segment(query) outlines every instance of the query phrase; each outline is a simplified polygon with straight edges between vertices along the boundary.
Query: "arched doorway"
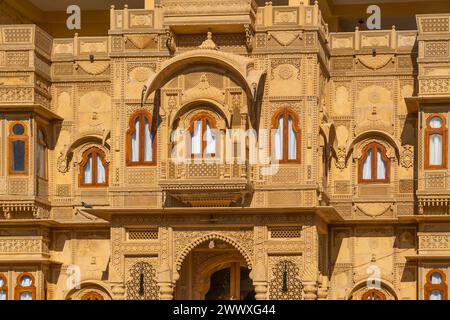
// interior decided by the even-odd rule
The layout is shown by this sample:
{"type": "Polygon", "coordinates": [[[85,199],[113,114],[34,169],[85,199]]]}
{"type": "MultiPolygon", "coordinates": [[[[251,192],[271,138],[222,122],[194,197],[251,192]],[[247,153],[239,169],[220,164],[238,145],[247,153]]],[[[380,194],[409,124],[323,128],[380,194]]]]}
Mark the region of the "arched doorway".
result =
{"type": "Polygon", "coordinates": [[[179,272],[180,276],[175,289],[175,300],[254,300],[255,295],[252,281],[250,277],[250,270],[246,261],[240,252],[230,244],[221,240],[212,239],[204,242],[193,249],[186,257],[179,272]]]}
{"type": "Polygon", "coordinates": [[[104,300],[103,296],[97,292],[93,291],[89,291],[82,296],[80,300],[104,300]]]}
{"type": "Polygon", "coordinates": [[[361,300],[386,300],[386,295],[380,291],[375,289],[370,289],[372,290],[369,290],[363,294],[361,300]]]}

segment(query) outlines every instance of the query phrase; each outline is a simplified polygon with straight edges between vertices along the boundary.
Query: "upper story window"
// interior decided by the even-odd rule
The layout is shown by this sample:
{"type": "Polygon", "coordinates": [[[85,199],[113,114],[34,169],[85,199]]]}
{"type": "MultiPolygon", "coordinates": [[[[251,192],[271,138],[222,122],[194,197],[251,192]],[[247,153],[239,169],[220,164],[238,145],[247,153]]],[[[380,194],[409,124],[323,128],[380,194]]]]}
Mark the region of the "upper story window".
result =
{"type": "Polygon", "coordinates": [[[15,299],[18,300],[35,300],[36,298],[36,293],[35,280],[33,275],[27,272],[24,272],[18,276],[15,291],[15,299]]]}
{"type": "Polygon", "coordinates": [[[39,128],[37,134],[36,160],[36,175],[41,178],[43,179],[47,179],[47,147],[46,138],[44,132],[41,128],[39,128]]]}
{"type": "Polygon", "coordinates": [[[425,169],[446,169],[447,136],[447,131],[445,118],[439,115],[433,115],[428,118],[425,133],[425,169]]]}
{"type": "Polygon", "coordinates": [[[156,162],[156,149],[154,145],[154,139],[151,130],[151,115],[146,111],[139,111],[130,117],[130,126],[127,135],[127,165],[132,166],[154,165],[156,162]]]}
{"type": "Polygon", "coordinates": [[[87,187],[100,187],[108,185],[108,164],[105,158],[105,153],[97,147],[92,147],[84,152],[83,155],[82,161],[80,165],[80,186],[87,187]]]}
{"type": "Polygon", "coordinates": [[[426,277],[425,292],[425,300],[447,300],[447,288],[446,279],[445,275],[443,271],[434,269],[429,272],[426,277]]]}
{"type": "Polygon", "coordinates": [[[216,155],[218,147],[216,132],[216,122],[214,118],[205,112],[201,112],[192,118],[189,131],[191,136],[189,149],[192,157],[199,156],[201,157],[206,156],[213,157],[216,155]]]}
{"type": "Polygon", "coordinates": [[[9,174],[28,174],[28,137],[25,125],[21,122],[17,122],[10,125],[9,140],[9,174]]]}
{"type": "Polygon", "coordinates": [[[5,275],[4,274],[0,274],[0,301],[3,300],[8,300],[8,294],[7,279],[5,275]]]}
{"type": "Polygon", "coordinates": [[[359,182],[366,183],[385,183],[389,182],[390,164],[390,160],[386,155],[386,151],[385,147],[378,143],[374,142],[368,145],[363,149],[362,156],[359,163],[359,182]]]}
{"type": "Polygon", "coordinates": [[[286,108],[276,113],[272,120],[272,129],[275,129],[274,133],[272,153],[275,160],[277,160],[281,163],[298,163],[300,160],[300,133],[298,117],[292,110],[286,108]]]}

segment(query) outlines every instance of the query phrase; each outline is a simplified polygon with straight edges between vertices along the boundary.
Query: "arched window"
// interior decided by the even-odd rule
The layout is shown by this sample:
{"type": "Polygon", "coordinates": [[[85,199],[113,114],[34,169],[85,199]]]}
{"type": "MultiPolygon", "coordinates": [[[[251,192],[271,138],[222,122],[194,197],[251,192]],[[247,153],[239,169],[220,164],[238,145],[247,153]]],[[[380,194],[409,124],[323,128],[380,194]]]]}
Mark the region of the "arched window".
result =
{"type": "Polygon", "coordinates": [[[425,292],[425,300],[447,300],[447,290],[448,292],[446,281],[446,277],[443,271],[434,269],[429,272],[426,277],[425,292]]]}
{"type": "Polygon", "coordinates": [[[362,156],[359,163],[359,182],[364,183],[388,183],[390,178],[390,159],[386,155],[386,150],[384,146],[378,143],[374,142],[368,145],[363,149],[362,156]]]}
{"type": "Polygon", "coordinates": [[[10,125],[9,140],[9,173],[14,175],[15,174],[20,174],[24,175],[28,173],[28,135],[26,130],[26,126],[21,122],[17,122],[10,125]]]}
{"type": "Polygon", "coordinates": [[[46,138],[44,132],[41,128],[38,128],[37,135],[36,159],[36,175],[41,178],[43,179],[47,179],[47,147],[46,138]]]}
{"type": "Polygon", "coordinates": [[[281,163],[296,163],[300,162],[300,133],[298,117],[293,111],[287,108],[284,108],[275,114],[272,120],[272,128],[274,131],[272,154],[275,160],[279,161],[281,163]]]}
{"type": "Polygon", "coordinates": [[[378,290],[374,289],[371,289],[369,290],[363,294],[361,300],[386,300],[386,298],[385,294],[378,290]]]}
{"type": "Polygon", "coordinates": [[[82,161],[80,164],[80,186],[87,187],[100,187],[108,185],[108,178],[109,174],[108,169],[108,164],[105,158],[105,153],[97,147],[92,147],[84,152],[83,155],[82,161]]]}
{"type": "Polygon", "coordinates": [[[133,114],[130,118],[129,129],[127,133],[127,166],[137,166],[152,165],[156,164],[156,155],[155,140],[151,131],[151,123],[152,125],[151,115],[146,111],[142,110],[133,114]]]}
{"type": "Polygon", "coordinates": [[[24,272],[17,277],[17,280],[15,290],[15,300],[35,300],[36,298],[36,292],[35,279],[33,275],[27,272],[24,272]]]}
{"type": "Polygon", "coordinates": [[[215,157],[218,150],[217,132],[216,127],[216,122],[214,118],[205,112],[201,112],[192,118],[189,130],[191,136],[189,149],[192,157],[202,157],[204,156],[215,157]]]}
{"type": "Polygon", "coordinates": [[[447,160],[446,158],[447,148],[447,131],[445,118],[439,115],[431,115],[427,120],[427,124],[425,132],[425,169],[445,169],[447,160]]]}
{"type": "Polygon", "coordinates": [[[0,301],[3,300],[8,300],[8,294],[7,279],[5,275],[4,274],[0,274],[0,301]]]}

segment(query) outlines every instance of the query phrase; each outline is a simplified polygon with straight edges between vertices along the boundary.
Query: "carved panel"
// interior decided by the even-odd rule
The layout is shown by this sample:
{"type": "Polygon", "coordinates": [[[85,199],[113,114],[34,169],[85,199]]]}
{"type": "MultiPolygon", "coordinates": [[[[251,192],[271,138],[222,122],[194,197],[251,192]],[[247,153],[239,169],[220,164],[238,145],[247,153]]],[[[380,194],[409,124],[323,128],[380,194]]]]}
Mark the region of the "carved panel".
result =
{"type": "Polygon", "coordinates": [[[303,289],[301,276],[303,268],[303,261],[302,256],[269,256],[268,266],[269,268],[269,300],[301,300],[302,296],[302,289],[303,289]]]}

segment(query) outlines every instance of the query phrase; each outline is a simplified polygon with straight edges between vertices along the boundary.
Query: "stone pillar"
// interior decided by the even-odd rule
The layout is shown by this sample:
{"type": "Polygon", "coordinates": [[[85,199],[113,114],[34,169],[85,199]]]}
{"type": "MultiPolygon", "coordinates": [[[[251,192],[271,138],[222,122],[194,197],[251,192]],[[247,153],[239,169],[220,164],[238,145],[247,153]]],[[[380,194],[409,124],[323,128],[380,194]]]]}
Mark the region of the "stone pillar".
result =
{"type": "Polygon", "coordinates": [[[166,264],[161,266],[158,275],[158,285],[160,289],[160,300],[173,300],[174,296],[173,297],[174,289],[174,284],[172,280],[172,273],[169,266],[166,264]]]}
{"type": "Polygon", "coordinates": [[[318,296],[317,295],[317,283],[312,281],[308,282],[304,282],[303,293],[304,291],[303,295],[305,300],[316,300],[318,296]]]}
{"type": "Polygon", "coordinates": [[[122,283],[112,283],[111,286],[111,290],[113,295],[113,299],[116,300],[124,300],[126,299],[125,292],[125,285],[122,283]]]}
{"type": "Polygon", "coordinates": [[[155,0],[145,0],[145,9],[148,10],[153,10],[155,7],[155,0]]]}
{"type": "Polygon", "coordinates": [[[328,277],[326,276],[320,276],[321,281],[320,281],[321,283],[317,291],[317,296],[318,300],[326,300],[328,296],[328,277]]]}
{"type": "Polygon", "coordinates": [[[253,269],[250,275],[253,281],[253,283],[255,290],[256,295],[255,296],[256,300],[267,300],[268,287],[267,280],[267,273],[265,265],[262,263],[258,263],[253,269]]]}

